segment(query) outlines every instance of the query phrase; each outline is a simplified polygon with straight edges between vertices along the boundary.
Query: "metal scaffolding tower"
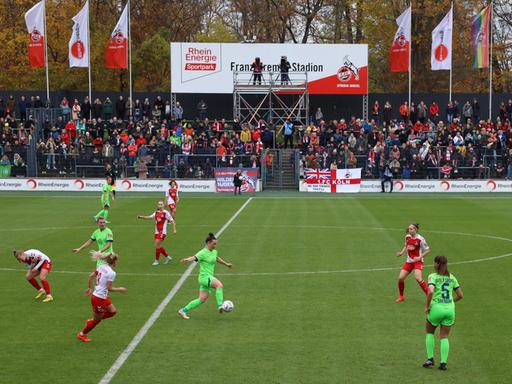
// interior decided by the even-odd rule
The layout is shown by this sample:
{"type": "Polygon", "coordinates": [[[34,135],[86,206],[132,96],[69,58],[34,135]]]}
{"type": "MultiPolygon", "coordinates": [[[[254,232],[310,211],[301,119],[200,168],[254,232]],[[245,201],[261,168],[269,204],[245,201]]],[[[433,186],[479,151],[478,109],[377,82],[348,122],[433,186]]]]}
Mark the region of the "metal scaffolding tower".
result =
{"type": "Polygon", "coordinates": [[[234,72],[233,79],[233,117],[240,122],[255,125],[262,119],[275,125],[282,125],[288,118],[297,125],[307,126],[309,118],[309,101],[307,72],[290,72],[287,78],[283,78],[281,74],[268,72],[262,73],[260,79],[251,72],[234,72]]]}

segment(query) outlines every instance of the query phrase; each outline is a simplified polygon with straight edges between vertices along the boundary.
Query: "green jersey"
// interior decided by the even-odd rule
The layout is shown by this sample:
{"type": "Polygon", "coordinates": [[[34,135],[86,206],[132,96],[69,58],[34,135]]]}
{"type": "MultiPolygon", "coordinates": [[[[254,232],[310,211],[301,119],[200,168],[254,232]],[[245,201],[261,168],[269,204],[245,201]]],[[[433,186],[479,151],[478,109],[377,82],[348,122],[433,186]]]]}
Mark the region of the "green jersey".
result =
{"type": "MultiPolygon", "coordinates": [[[[102,252],[107,253],[113,252],[113,243],[114,239],[112,230],[106,227],[103,231],[98,228],[93,232],[91,236],[91,240],[96,241],[98,246],[98,252],[102,249],[109,243],[111,246],[102,252]]],[[[104,261],[98,259],[97,267],[105,263],[104,261]]]]}
{"type": "Polygon", "coordinates": [[[459,284],[455,276],[451,274],[448,276],[435,273],[429,275],[428,280],[428,285],[435,287],[432,300],[432,306],[441,306],[453,308],[455,307],[453,296],[453,291],[459,288],[459,284]]]}
{"type": "Polygon", "coordinates": [[[106,182],[103,186],[101,199],[103,204],[106,205],[110,205],[110,195],[112,188],[112,186],[107,183],[106,182]]]}
{"type": "Polygon", "coordinates": [[[200,267],[199,276],[199,280],[203,277],[209,277],[209,276],[213,277],[214,275],[215,266],[217,261],[217,250],[210,251],[209,249],[205,247],[195,255],[196,259],[199,263],[200,267]]]}

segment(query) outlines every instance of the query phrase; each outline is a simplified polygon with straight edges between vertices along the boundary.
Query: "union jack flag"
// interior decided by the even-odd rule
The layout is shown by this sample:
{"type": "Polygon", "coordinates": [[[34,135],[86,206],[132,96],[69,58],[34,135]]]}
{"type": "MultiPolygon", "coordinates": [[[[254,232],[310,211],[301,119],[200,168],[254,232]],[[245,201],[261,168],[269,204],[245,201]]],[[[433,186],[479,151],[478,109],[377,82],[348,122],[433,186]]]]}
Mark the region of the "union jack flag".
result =
{"type": "Polygon", "coordinates": [[[314,180],[323,179],[331,179],[332,176],[332,172],[328,169],[310,169],[306,168],[305,171],[306,179],[316,179],[314,180]]]}

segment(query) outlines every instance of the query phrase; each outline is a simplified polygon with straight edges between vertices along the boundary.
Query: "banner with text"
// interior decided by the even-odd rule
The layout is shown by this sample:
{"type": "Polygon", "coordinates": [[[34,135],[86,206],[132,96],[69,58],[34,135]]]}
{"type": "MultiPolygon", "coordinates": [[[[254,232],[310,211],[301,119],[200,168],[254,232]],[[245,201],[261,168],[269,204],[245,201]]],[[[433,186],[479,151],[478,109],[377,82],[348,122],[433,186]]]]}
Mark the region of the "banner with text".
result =
{"type": "Polygon", "coordinates": [[[305,169],[306,180],[305,181],[305,191],[310,192],[333,193],[356,193],[360,191],[361,181],[361,168],[355,169],[337,169],[333,170],[327,169],[305,169]]]}
{"type": "Polygon", "coordinates": [[[173,93],[232,93],[234,72],[252,72],[251,65],[257,56],[263,64],[263,72],[272,72],[278,79],[280,71],[280,60],[284,55],[290,63],[290,72],[307,72],[308,90],[310,94],[357,94],[362,95],[368,93],[368,46],[364,44],[259,44],[225,43],[171,43],[171,81],[173,93]]]}
{"type": "MultiPolygon", "coordinates": [[[[32,178],[26,179],[10,178],[8,179],[0,179],[0,191],[36,191],[82,192],[101,192],[105,179],[64,179],[32,178]]],[[[168,180],[162,179],[121,179],[116,181],[117,186],[116,190],[122,192],[159,192],[164,193],[168,188],[168,180]]],[[[215,180],[178,180],[179,192],[215,192],[215,180]]]]}
{"type": "Polygon", "coordinates": [[[216,192],[234,192],[234,177],[238,170],[242,171],[241,172],[241,176],[239,176],[242,183],[241,186],[241,192],[256,192],[258,189],[258,168],[216,168],[215,172],[216,192]]]}

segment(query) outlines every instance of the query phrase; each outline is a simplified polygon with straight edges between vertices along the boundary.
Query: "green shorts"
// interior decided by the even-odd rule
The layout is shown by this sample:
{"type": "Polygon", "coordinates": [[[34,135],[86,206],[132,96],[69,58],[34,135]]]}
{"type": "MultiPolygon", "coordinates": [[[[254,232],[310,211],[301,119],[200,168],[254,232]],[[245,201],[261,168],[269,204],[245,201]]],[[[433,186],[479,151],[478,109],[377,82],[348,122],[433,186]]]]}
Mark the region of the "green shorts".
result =
{"type": "Polygon", "coordinates": [[[106,200],[102,198],[101,201],[101,203],[102,207],[106,207],[105,206],[109,207],[110,205],[110,199],[106,199],[106,200]]]}
{"type": "Polygon", "coordinates": [[[211,293],[212,289],[212,284],[215,278],[213,277],[215,276],[200,276],[198,280],[200,286],[199,289],[201,291],[205,291],[209,293],[211,293]]]}
{"type": "Polygon", "coordinates": [[[452,326],[455,321],[455,309],[451,307],[441,306],[432,306],[428,315],[427,316],[427,321],[431,324],[436,327],[440,325],[447,326],[452,326]]]}

